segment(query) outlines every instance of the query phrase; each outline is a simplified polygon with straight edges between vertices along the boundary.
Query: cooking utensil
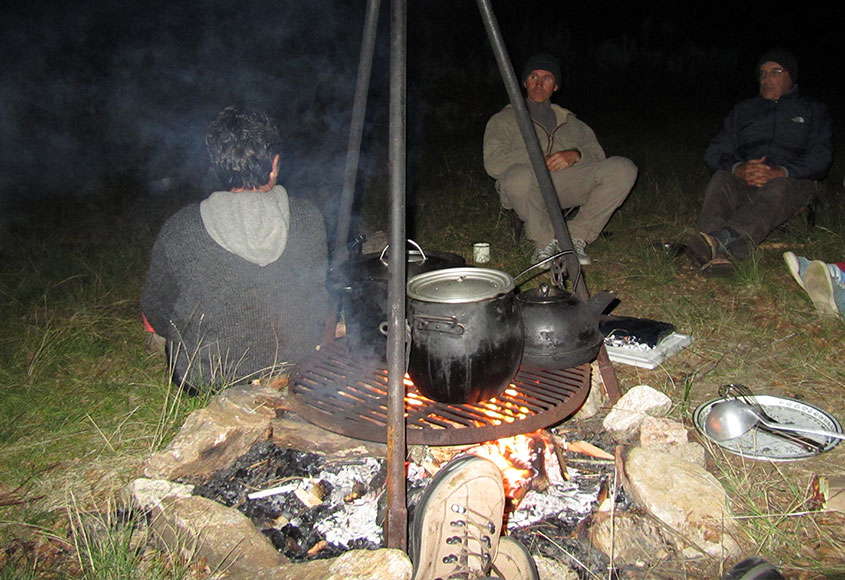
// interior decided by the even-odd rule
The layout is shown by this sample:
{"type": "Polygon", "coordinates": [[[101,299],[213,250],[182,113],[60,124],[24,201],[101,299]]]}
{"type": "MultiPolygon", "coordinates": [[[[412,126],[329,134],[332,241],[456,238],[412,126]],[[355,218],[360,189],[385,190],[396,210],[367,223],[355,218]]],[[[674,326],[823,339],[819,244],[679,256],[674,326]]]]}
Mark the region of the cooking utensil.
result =
{"type": "MultiPolygon", "coordinates": [[[[389,263],[395,253],[389,251],[389,244],[380,252],[370,253],[359,256],[342,265],[336,275],[330,278],[328,285],[330,290],[340,295],[343,299],[343,308],[347,331],[347,342],[351,350],[365,356],[372,354],[377,357],[385,357],[386,340],[381,328],[385,325],[388,318],[387,293],[389,263]]],[[[467,264],[462,256],[446,252],[424,251],[414,240],[407,240],[409,247],[405,252],[406,260],[406,274],[409,279],[415,275],[444,268],[461,267],[467,264]]]]}
{"type": "Polygon", "coordinates": [[[595,294],[585,301],[578,298],[570,292],[542,283],[539,287],[518,293],[517,298],[523,322],[525,342],[523,357],[523,365],[544,369],[557,369],[570,368],[592,361],[601,347],[603,337],[599,329],[599,316],[614,299],[613,293],[603,291],[595,294]]]}
{"type": "MultiPolygon", "coordinates": [[[[747,386],[735,383],[730,383],[719,387],[719,394],[726,399],[738,399],[751,406],[764,421],[777,425],[781,423],[778,420],[771,416],[759,402],[757,398],[747,386]]],[[[819,452],[824,448],[824,444],[811,438],[805,437],[792,432],[769,428],[763,422],[758,425],[759,429],[791,441],[811,451],[819,452]]]]}
{"type": "Polygon", "coordinates": [[[491,398],[501,393],[517,373],[522,356],[524,341],[522,323],[514,295],[515,284],[513,278],[505,272],[489,269],[469,267],[444,269],[417,275],[409,280],[407,286],[407,318],[412,331],[407,372],[421,393],[437,401],[447,403],[472,403],[491,398]]]}
{"type": "MultiPolygon", "coordinates": [[[[774,433],[769,430],[756,428],[735,439],[719,441],[709,436],[705,427],[706,419],[713,407],[726,401],[722,396],[700,404],[693,412],[692,421],[697,431],[705,438],[726,451],[740,455],[745,458],[769,461],[792,461],[814,457],[837,447],[841,441],[835,438],[806,435],[802,436],[816,441],[824,446],[821,450],[809,450],[796,442],[784,437],[785,432],[774,433]]],[[[756,400],[774,417],[781,423],[842,433],[843,429],[838,420],[825,410],[804,401],[786,397],[762,394],[751,397],[756,400]]]]}
{"type": "Polygon", "coordinates": [[[759,424],[763,425],[771,429],[810,434],[841,439],[845,439],[845,434],[827,430],[813,429],[780,424],[768,423],[749,405],[737,399],[732,399],[714,405],[705,421],[705,429],[708,435],[719,442],[738,438],[759,424]]]}

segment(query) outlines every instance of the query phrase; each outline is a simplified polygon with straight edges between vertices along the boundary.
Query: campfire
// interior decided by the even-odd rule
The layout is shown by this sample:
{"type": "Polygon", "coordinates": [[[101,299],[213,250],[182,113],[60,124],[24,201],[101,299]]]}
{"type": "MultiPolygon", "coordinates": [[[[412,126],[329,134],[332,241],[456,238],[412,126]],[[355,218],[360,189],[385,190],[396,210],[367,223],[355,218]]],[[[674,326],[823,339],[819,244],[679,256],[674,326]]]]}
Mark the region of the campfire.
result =
{"type": "MultiPolygon", "coordinates": [[[[259,530],[267,536],[279,550],[294,561],[335,557],[347,550],[383,548],[382,526],[385,510],[384,486],[387,468],[383,459],[372,457],[338,460],[308,452],[280,448],[269,441],[256,445],[229,468],[203,480],[185,478],[182,482],[195,484],[194,493],[238,509],[250,518],[259,530]]],[[[512,534],[529,533],[530,526],[541,525],[545,536],[533,538],[535,543],[553,536],[556,542],[569,542],[578,522],[595,509],[599,495],[613,467],[606,454],[601,457],[584,456],[583,470],[572,466],[579,462],[570,459],[568,466],[563,460],[569,446],[563,436],[552,431],[541,430],[462,448],[425,448],[407,463],[408,501],[411,514],[424,488],[439,468],[455,455],[469,453],[489,459],[501,468],[507,501],[506,522],[512,534]]]]}

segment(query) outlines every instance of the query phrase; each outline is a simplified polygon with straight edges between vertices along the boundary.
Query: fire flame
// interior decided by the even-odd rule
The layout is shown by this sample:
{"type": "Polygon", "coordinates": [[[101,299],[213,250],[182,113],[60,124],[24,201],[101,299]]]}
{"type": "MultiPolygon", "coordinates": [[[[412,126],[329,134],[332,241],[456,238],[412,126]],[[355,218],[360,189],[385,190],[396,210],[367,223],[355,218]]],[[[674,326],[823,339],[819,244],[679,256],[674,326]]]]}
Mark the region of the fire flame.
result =
{"type": "Polygon", "coordinates": [[[541,430],[536,432],[509,437],[485,443],[467,450],[471,454],[488,459],[498,466],[502,472],[506,497],[510,499],[515,506],[529,490],[537,488],[539,478],[548,484],[545,472],[545,454],[551,443],[541,430]]]}

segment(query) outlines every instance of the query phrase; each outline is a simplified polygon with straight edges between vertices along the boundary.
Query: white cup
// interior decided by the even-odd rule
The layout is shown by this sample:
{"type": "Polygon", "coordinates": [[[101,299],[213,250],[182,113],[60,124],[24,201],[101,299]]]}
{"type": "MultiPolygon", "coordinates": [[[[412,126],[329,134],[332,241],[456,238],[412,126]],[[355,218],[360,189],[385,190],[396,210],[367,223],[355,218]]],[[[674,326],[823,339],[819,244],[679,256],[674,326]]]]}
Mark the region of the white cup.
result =
{"type": "Polygon", "coordinates": [[[482,264],[490,262],[490,243],[484,242],[473,243],[473,261],[478,264],[482,264]]]}

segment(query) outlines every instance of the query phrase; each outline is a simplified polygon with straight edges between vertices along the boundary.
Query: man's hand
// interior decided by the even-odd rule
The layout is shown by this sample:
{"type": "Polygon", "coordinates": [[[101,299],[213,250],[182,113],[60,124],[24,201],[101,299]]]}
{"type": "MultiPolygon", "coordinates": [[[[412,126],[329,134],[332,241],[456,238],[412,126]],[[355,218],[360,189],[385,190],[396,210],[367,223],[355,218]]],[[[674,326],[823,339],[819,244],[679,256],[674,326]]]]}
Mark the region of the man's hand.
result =
{"type": "Polygon", "coordinates": [[[733,172],[748,185],[755,187],[761,187],[773,179],[786,176],[786,171],[778,167],[773,167],[765,163],[766,157],[749,160],[736,166],[733,172]]]}
{"type": "Polygon", "coordinates": [[[570,149],[554,153],[546,157],[546,163],[548,170],[552,172],[558,170],[567,168],[577,163],[581,159],[581,155],[579,151],[574,149],[570,149]]]}

